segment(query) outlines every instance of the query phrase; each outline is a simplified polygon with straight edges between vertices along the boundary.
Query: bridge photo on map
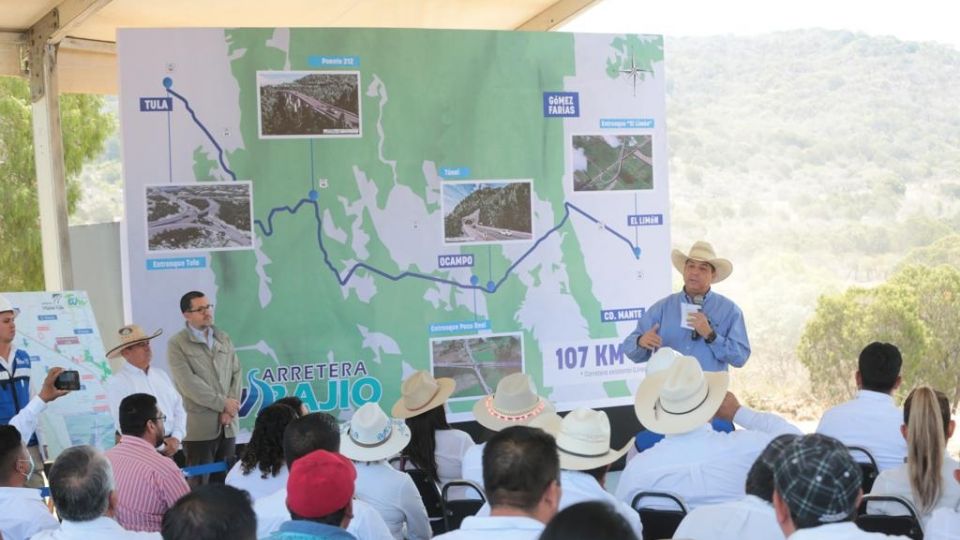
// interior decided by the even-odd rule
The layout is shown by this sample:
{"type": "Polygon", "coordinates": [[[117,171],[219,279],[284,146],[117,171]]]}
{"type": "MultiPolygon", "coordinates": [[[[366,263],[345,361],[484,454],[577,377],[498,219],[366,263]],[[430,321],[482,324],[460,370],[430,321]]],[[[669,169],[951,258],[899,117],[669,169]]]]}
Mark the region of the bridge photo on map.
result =
{"type": "Polygon", "coordinates": [[[476,398],[493,393],[500,379],[510,374],[523,371],[523,351],[522,334],[511,334],[448,338],[431,340],[432,369],[435,377],[449,377],[455,380],[457,386],[451,398],[476,398]]]}
{"type": "Polygon", "coordinates": [[[348,137],[357,137],[361,135],[360,109],[360,73],[353,71],[257,71],[259,125],[261,138],[348,137]]]}
{"type": "Polygon", "coordinates": [[[514,181],[446,182],[442,184],[442,211],[444,222],[444,242],[450,244],[485,244],[532,240],[532,217],[531,181],[527,180],[514,181]]]}
{"type": "Polygon", "coordinates": [[[576,135],[572,136],[573,176],[573,187],[576,192],[597,191],[647,190],[653,189],[652,135],[636,135],[576,135]]]}
{"type": "Polygon", "coordinates": [[[151,185],[146,187],[146,198],[148,251],[202,250],[231,250],[252,248],[252,187],[249,181],[220,183],[151,185]]]}

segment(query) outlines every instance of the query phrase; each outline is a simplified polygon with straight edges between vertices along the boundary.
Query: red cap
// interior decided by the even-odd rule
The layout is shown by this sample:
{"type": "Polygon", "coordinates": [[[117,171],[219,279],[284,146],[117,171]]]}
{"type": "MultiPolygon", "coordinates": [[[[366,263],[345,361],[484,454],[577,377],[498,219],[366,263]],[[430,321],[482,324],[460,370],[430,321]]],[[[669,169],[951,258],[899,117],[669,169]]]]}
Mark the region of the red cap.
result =
{"type": "Polygon", "coordinates": [[[322,450],[317,450],[294,461],[288,478],[286,503],[290,512],[305,518],[320,518],[334,513],[346,507],[353,497],[355,489],[356,471],[352,462],[340,454],[322,450]]]}

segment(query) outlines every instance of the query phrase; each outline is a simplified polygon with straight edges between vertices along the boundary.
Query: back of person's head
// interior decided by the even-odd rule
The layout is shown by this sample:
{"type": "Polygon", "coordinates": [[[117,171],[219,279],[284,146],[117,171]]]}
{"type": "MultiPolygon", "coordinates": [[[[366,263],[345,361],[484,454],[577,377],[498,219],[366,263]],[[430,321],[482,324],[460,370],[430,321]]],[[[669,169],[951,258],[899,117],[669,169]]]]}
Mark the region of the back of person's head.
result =
{"type": "Polygon", "coordinates": [[[21,456],[22,438],[18,430],[14,426],[8,425],[0,425],[0,486],[3,486],[13,474],[16,465],[21,456]]]}
{"type": "Polygon", "coordinates": [[[424,413],[404,419],[411,432],[411,440],[409,445],[404,449],[403,454],[419,469],[426,472],[434,480],[439,480],[438,467],[435,456],[436,444],[436,438],[435,434],[437,430],[450,429],[446,416],[444,405],[440,405],[424,413]]]}
{"type": "Polygon", "coordinates": [[[299,415],[291,407],[285,404],[274,403],[260,411],[255,422],[254,429],[249,442],[245,447],[241,461],[242,473],[247,474],[258,468],[264,478],[277,475],[284,465],[283,437],[287,426],[299,415]]]}
{"type": "Polygon", "coordinates": [[[308,454],[295,462],[291,469],[287,484],[286,505],[293,520],[307,520],[345,528],[349,522],[351,503],[355,491],[356,471],[352,462],[340,453],[318,450],[308,454]]]}
{"type": "Polygon", "coordinates": [[[746,493],[760,498],[768,502],[772,502],[774,486],[774,470],[784,448],[794,441],[799,436],[792,434],[783,434],[773,439],[755,460],[747,475],[745,487],[746,493]]]}
{"type": "Polygon", "coordinates": [[[256,540],[257,521],[248,492],[227,485],[217,484],[207,484],[199,487],[179,499],[164,515],[162,520],[161,533],[164,540],[218,540],[222,539],[241,540],[256,540]]]}
{"type": "Polygon", "coordinates": [[[192,307],[192,300],[198,298],[202,298],[206,295],[199,291],[191,291],[186,293],[181,297],[180,302],[180,308],[182,313],[188,312],[192,307]]]}
{"type": "Polygon", "coordinates": [[[331,452],[339,452],[340,444],[340,431],[338,423],[334,417],[326,413],[318,413],[307,414],[290,422],[284,432],[283,439],[283,454],[289,471],[293,463],[299,458],[317,450],[325,450],[331,452]]]}
{"type": "Polygon", "coordinates": [[[114,488],[112,469],[108,460],[95,447],[83,445],[71,447],[63,451],[55,461],[51,469],[49,480],[51,494],[59,515],[63,520],[77,522],[86,522],[103,516],[109,507],[111,494],[114,488]]]}
{"type": "Polygon", "coordinates": [[[501,431],[493,436],[484,448],[482,458],[483,478],[485,488],[491,507],[510,507],[529,512],[535,508],[552,482],[559,482],[559,457],[555,440],[552,436],[539,429],[525,426],[512,426],[501,431]]]}
{"type": "Polygon", "coordinates": [[[120,431],[123,435],[127,435],[140,437],[144,434],[147,428],[147,422],[156,418],[158,413],[157,406],[157,400],[154,396],[144,393],[136,393],[128,396],[123,399],[119,406],[119,415],[120,431]]]}
{"type": "Polygon", "coordinates": [[[907,461],[908,475],[914,500],[921,514],[926,514],[933,510],[943,491],[942,469],[946,442],[951,430],[950,404],[946,395],[927,386],[919,386],[911,392],[904,403],[904,420],[908,450],[907,461]]]}
{"type": "Polygon", "coordinates": [[[639,540],[627,520],[622,516],[608,503],[599,501],[588,501],[572,505],[559,512],[547,525],[538,540],[587,540],[600,539],[639,540]]]}
{"type": "MultiPolygon", "coordinates": [[[[798,437],[785,447],[777,461],[774,473],[775,492],[774,503],[778,517],[783,527],[782,513],[788,515],[794,530],[853,520],[861,493],[862,475],[860,467],[854,461],[848,449],[838,440],[821,434],[811,434],[798,437]]],[[[785,536],[793,534],[785,529],[785,536]]]]}
{"type": "Polygon", "coordinates": [[[303,401],[299,398],[295,396],[286,396],[275,401],[274,404],[283,404],[288,406],[292,408],[295,412],[298,417],[303,416],[304,410],[304,405],[303,401]]]}
{"type": "Polygon", "coordinates": [[[900,351],[894,344],[874,342],[866,346],[859,355],[858,368],[863,389],[883,393],[891,393],[895,387],[901,370],[902,358],[900,351]]]}

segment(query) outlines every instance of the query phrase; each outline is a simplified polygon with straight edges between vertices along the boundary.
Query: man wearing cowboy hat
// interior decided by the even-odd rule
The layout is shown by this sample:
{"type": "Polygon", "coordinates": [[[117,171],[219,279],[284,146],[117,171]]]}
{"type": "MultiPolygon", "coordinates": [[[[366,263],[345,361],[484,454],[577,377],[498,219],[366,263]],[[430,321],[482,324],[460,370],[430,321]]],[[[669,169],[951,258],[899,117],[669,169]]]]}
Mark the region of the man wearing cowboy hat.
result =
{"type": "Polygon", "coordinates": [[[671,257],[673,265],[683,276],[684,286],[682,290],[656,302],[645,311],[636,328],[623,342],[623,353],[634,362],[646,362],[659,347],[668,346],[683,354],[696,357],[705,371],[726,371],[728,366],[743,367],[750,354],[750,347],[742,312],[734,302],[712,290],[711,285],[723,281],[732,273],[732,264],[729,260],[717,257],[711,245],[703,241],[696,241],[687,255],[674,248],[671,257]]]}
{"type": "Polygon", "coordinates": [[[690,356],[679,356],[663,369],[647,374],[639,386],[635,398],[635,412],[639,421],[648,429],[666,435],[662,441],[633,458],[622,472],[615,495],[619,500],[632,505],[634,497],[641,491],[667,491],[683,496],[688,507],[738,500],[745,495],[744,487],[748,470],[761,452],[774,437],[785,433],[802,434],[797,428],[774,414],[756,412],[740,405],[735,396],[728,392],[729,376],[728,372],[704,372],[697,360],[690,356]],[[746,429],[729,432],[714,432],[709,423],[714,416],[736,423],[746,429]]]}
{"type": "Polygon", "coordinates": [[[157,400],[159,409],[169,416],[167,428],[160,451],[170,458],[178,451],[186,431],[186,414],[181,397],[167,374],[158,368],[151,366],[152,352],[150,341],[163,333],[161,328],[149,336],[137,324],[122,326],[118,331],[118,344],[107,352],[107,358],[112,359],[122,356],[125,361],[106,382],[106,390],[113,417],[118,430],[120,425],[119,408],[124,398],[133,394],[142,393],[154,396],[157,400]]]}

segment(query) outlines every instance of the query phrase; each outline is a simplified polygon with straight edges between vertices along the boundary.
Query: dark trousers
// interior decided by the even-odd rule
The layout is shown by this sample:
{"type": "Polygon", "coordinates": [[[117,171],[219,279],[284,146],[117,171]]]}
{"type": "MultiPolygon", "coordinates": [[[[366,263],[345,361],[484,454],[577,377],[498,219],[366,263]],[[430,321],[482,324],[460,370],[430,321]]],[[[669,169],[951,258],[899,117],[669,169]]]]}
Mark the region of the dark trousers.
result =
{"type": "MultiPolygon", "coordinates": [[[[220,436],[216,439],[205,441],[182,441],[183,449],[186,456],[187,467],[223,461],[227,463],[228,468],[233,464],[235,451],[235,437],[226,438],[221,431],[220,436]]],[[[200,475],[189,478],[188,482],[192,488],[209,483],[224,483],[226,472],[206,475],[200,475]]]]}

